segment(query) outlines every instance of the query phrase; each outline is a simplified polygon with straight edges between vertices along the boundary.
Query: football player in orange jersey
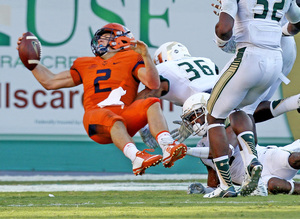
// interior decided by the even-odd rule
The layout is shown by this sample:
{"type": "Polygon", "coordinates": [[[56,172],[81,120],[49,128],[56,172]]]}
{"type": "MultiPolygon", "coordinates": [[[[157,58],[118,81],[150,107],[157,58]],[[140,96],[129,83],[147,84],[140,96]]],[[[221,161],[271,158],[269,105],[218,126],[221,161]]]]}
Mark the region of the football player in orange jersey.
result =
{"type": "MultiPolygon", "coordinates": [[[[114,143],[132,162],[133,166],[133,173],[136,175],[142,175],[148,167],[154,166],[163,161],[163,165],[167,168],[173,166],[175,161],[182,158],[186,155],[187,147],[183,144],[178,142],[173,139],[168,130],[167,124],[163,116],[158,98],[151,98],[135,100],[140,82],[150,89],[157,89],[160,85],[158,73],[149,53],[147,45],[143,42],[135,39],[131,33],[125,26],[115,23],[111,23],[104,26],[96,32],[91,42],[91,48],[96,57],[82,57],[75,60],[72,67],[68,70],[55,74],[40,63],[31,71],[35,77],[45,89],[50,90],[71,87],[83,84],[84,90],[84,99],[83,103],[85,112],[83,119],[84,128],[91,139],[100,144],[114,143]],[[145,151],[139,151],[133,141],[132,136],[148,123],[150,130],[155,137],[163,152],[163,156],[150,154],[145,151]]],[[[22,38],[21,36],[17,44],[19,45],[22,38]]]]}

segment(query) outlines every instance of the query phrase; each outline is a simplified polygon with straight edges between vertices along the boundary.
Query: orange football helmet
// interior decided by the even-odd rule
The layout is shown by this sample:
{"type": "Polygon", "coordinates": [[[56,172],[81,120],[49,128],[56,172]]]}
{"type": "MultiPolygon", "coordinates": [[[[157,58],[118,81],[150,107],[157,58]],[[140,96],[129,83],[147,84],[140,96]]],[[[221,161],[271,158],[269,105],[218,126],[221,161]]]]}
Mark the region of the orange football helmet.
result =
{"type": "Polygon", "coordinates": [[[105,54],[109,51],[108,47],[110,47],[114,50],[124,50],[128,48],[129,48],[130,42],[132,40],[134,40],[134,37],[130,30],[126,27],[120,24],[116,23],[110,23],[104,26],[95,33],[93,38],[91,42],[91,46],[93,53],[97,56],[101,56],[105,54]],[[107,46],[99,45],[98,41],[100,38],[104,33],[110,33],[110,37],[108,38],[108,42],[107,46]]]}

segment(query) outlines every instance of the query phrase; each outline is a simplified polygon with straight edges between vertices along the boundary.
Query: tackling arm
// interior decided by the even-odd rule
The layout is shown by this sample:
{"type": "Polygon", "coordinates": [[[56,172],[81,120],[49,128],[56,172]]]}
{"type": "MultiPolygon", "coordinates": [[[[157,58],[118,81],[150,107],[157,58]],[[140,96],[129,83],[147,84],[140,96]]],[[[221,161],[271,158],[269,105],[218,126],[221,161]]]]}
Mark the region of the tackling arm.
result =
{"type": "Polygon", "coordinates": [[[152,90],[147,87],[138,93],[136,99],[145,99],[149,97],[155,97],[159,98],[164,95],[169,91],[169,85],[167,81],[161,81],[160,86],[158,89],[152,89],[152,90]]]}

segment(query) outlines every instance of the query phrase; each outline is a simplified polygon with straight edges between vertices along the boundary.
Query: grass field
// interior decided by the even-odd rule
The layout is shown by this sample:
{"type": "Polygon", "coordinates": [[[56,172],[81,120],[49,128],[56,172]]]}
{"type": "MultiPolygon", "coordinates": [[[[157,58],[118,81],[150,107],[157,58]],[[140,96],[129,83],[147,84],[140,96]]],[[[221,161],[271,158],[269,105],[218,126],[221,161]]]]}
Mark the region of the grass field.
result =
{"type": "MultiPolygon", "coordinates": [[[[205,199],[200,195],[189,195],[184,191],[124,191],[80,192],[51,192],[55,197],[50,197],[48,192],[0,192],[0,218],[54,218],[58,217],[71,218],[173,218],[290,218],[300,218],[300,197],[287,195],[270,195],[266,197],[242,197],[223,199],[205,199]]],[[[18,182],[3,182],[0,184],[21,184],[18,182]]],[[[44,184],[50,182],[33,182],[36,184],[44,184]]],[[[25,182],[26,186],[32,182],[25,182]]],[[[63,182],[68,183],[72,184],[72,182],[63,182]]]]}

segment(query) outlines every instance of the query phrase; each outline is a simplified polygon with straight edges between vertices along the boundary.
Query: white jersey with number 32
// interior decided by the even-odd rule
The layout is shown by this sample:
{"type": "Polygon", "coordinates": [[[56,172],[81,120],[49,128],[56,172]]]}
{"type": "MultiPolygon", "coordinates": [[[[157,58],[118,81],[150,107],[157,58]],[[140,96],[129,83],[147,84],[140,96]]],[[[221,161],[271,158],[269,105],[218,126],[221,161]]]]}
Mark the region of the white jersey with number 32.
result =
{"type": "Polygon", "coordinates": [[[235,19],[235,37],[236,35],[237,49],[248,46],[253,45],[264,48],[280,50],[280,42],[282,34],[281,29],[281,24],[280,22],[286,13],[292,23],[298,23],[300,15],[298,14],[299,10],[294,0],[287,0],[283,1],[273,0],[222,0],[222,12],[225,12],[230,15],[235,19]]]}

